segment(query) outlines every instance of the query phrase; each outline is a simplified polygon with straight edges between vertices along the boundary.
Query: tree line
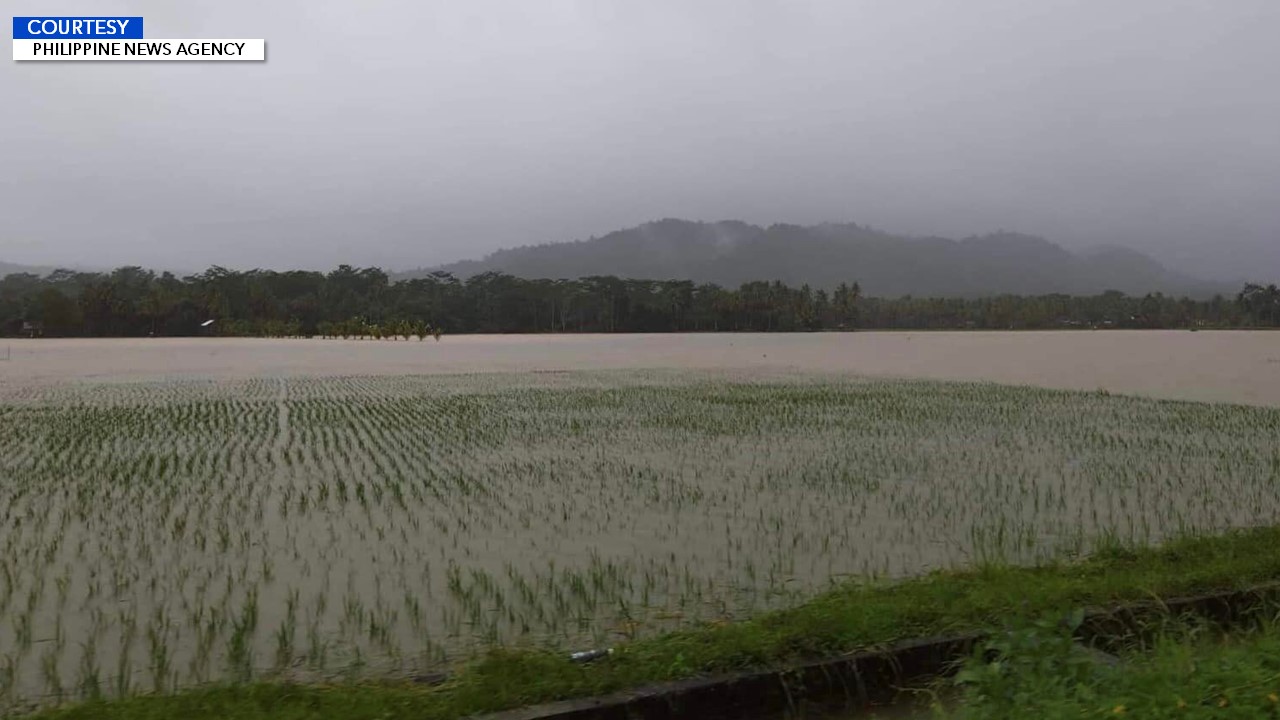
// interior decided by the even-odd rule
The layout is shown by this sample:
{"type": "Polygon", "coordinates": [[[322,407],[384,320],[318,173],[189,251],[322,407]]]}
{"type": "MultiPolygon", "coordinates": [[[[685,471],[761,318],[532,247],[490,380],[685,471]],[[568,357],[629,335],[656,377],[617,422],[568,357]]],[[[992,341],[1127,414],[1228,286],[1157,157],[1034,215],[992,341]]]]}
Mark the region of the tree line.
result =
{"type": "Polygon", "coordinates": [[[736,289],[687,281],[650,281],[601,276],[570,280],[524,279],[492,271],[464,279],[442,272],[394,283],[382,269],[342,266],[330,272],[211,269],[188,278],[126,266],[106,274],[59,270],[48,275],[12,274],[0,279],[0,334],[7,336],[85,337],[192,336],[197,335],[409,338],[450,333],[789,331],[848,329],[974,329],[1280,327],[1280,293],[1275,285],[1247,285],[1234,297],[1216,296],[1206,300],[1151,294],[1136,297],[1115,291],[1089,296],[1052,295],[969,298],[864,297],[857,282],[841,283],[833,291],[761,281],[744,283],[736,289]]]}

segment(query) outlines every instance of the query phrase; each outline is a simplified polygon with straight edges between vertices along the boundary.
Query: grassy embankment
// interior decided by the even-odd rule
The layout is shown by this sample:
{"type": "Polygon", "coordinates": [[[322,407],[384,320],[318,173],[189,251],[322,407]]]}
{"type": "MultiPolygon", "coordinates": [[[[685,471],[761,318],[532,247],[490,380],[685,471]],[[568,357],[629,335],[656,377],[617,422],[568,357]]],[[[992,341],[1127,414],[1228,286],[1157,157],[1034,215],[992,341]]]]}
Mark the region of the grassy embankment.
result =
{"type": "Polygon", "coordinates": [[[956,675],[938,682],[932,716],[954,720],[985,720],[989,718],[1033,718],[1047,720],[1133,716],[1141,718],[1280,718],[1280,626],[1274,601],[1262,601],[1226,626],[1188,615],[1141,619],[1139,631],[1113,640],[1125,646],[1112,661],[1103,662],[1076,640],[1074,631],[1082,615],[1017,622],[995,631],[956,675]],[[947,698],[948,710],[936,703],[939,696],[947,698]]]}
{"type": "MultiPolygon", "coordinates": [[[[1271,623],[1260,631],[1224,635],[1211,631],[1198,634],[1196,626],[1175,627],[1143,651],[1123,655],[1121,664],[1109,667],[1092,661],[1066,638],[1046,644],[1040,634],[1038,647],[1028,645],[996,662],[976,666],[960,702],[949,713],[937,712],[939,716],[958,720],[1025,717],[1040,720],[1127,717],[1150,719],[1235,718],[1245,719],[1280,718],[1280,629],[1271,623]]],[[[1029,641],[1032,630],[1022,638],[1029,641]]]]}
{"type": "MultiPolygon", "coordinates": [[[[37,714],[39,720],[187,718],[275,718],[452,718],[552,700],[598,694],[654,682],[729,671],[874,646],[899,639],[994,625],[1017,617],[1034,618],[1080,606],[1232,588],[1280,578],[1280,527],[1170,542],[1159,548],[1105,551],[1083,561],[1028,568],[989,566],[965,572],[942,572],[889,585],[850,585],[824,594],[796,609],[771,613],[746,622],[704,627],[631,643],[606,660],[576,666],[562,656],[530,651],[496,651],[462,670],[448,683],[434,687],[369,683],[313,687],[269,682],[204,688],[168,695],[90,702],[37,714]]],[[[1123,670],[1099,669],[1089,685],[1059,690],[1049,717],[1093,717],[1091,708],[1121,715],[1148,707],[1158,700],[1172,712],[1224,711],[1235,706],[1242,717],[1258,717],[1257,708],[1267,708],[1280,652],[1280,636],[1266,634],[1249,642],[1189,650],[1175,643],[1145,664],[1129,665],[1123,670]],[[1191,672],[1195,652],[1208,652],[1212,663],[1197,675],[1191,672]],[[1242,687],[1234,700],[1232,682],[1242,687]]]]}

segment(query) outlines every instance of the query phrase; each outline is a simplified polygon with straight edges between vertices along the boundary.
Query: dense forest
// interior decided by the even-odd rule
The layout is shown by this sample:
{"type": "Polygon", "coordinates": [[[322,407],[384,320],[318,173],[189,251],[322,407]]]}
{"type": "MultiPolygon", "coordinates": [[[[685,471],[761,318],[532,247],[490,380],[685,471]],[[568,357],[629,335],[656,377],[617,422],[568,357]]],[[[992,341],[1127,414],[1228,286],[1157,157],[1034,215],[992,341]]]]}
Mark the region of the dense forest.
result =
{"type": "Polygon", "coordinates": [[[1115,291],[1089,296],[1048,295],[969,298],[864,297],[857,282],[841,283],[831,292],[773,282],[748,282],[735,289],[686,281],[645,281],[591,276],[574,280],[528,280],[490,271],[463,280],[444,272],[394,283],[381,269],[343,266],[329,273],[305,271],[233,271],[218,267],[184,278],[128,266],[106,274],[57,270],[47,275],[11,274],[0,280],[0,334],[8,336],[185,336],[207,334],[243,336],[422,337],[441,333],[751,331],[789,331],[862,328],[955,329],[1259,327],[1280,325],[1280,290],[1275,286],[1247,285],[1237,296],[1197,300],[1154,294],[1131,296],[1115,291]]]}

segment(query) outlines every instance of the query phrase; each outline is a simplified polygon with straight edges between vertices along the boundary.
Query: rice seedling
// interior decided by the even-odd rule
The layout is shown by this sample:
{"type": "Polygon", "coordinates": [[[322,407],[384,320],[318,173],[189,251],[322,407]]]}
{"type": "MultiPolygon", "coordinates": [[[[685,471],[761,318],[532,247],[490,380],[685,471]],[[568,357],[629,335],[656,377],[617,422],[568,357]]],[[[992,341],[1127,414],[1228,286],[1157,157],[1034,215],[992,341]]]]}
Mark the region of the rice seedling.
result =
{"type": "Polygon", "coordinates": [[[488,647],[532,644],[576,651],[792,605],[849,578],[890,578],[990,562],[1025,563],[1276,521],[1280,508],[1280,410],[980,384],[643,372],[206,380],[47,385],[0,397],[0,643],[0,708],[73,696],[119,695],[286,673],[328,678],[429,672],[488,647]]]}

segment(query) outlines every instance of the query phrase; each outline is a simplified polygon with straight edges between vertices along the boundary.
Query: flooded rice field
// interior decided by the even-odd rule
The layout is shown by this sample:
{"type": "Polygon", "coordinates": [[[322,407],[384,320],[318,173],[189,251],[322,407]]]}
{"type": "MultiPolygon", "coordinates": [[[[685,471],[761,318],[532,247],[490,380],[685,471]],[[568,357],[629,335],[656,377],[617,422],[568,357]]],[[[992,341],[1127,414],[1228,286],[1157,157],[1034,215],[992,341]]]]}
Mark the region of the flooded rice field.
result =
{"type": "Polygon", "coordinates": [[[848,577],[893,577],[988,559],[1022,562],[1086,552],[1098,542],[1154,542],[1172,534],[1278,522],[1280,495],[1280,409],[1276,409],[1280,333],[1095,333],[546,338],[445,338],[441,343],[202,340],[14,342],[0,398],[0,708],[256,677],[318,678],[436,672],[489,646],[531,644],[579,651],[698,622],[720,622],[791,604],[848,577]],[[1255,405],[1211,404],[994,384],[858,378],[852,373],[945,373],[980,379],[1005,369],[1011,381],[1164,395],[1252,401],[1255,405]],[[1065,360],[1075,340],[1086,367],[1113,367],[1090,376],[1065,360]],[[984,336],[998,347],[983,370],[973,346],[984,336]],[[945,354],[926,362],[901,349],[912,342],[945,354]],[[1096,358],[1111,343],[1111,365],[1096,358]],[[1138,352],[1144,336],[1159,350],[1138,352]],[[1004,358],[1017,347],[1024,364],[1004,358]]]}
{"type": "Polygon", "coordinates": [[[183,377],[272,377],[283,375],[419,374],[651,368],[734,369],[970,380],[1140,394],[1168,398],[1280,405],[1280,331],[1051,331],[1047,332],[874,332],[791,334],[540,335],[448,336],[439,342],[224,339],[157,339],[0,341],[0,377],[0,384],[183,377]]]}

